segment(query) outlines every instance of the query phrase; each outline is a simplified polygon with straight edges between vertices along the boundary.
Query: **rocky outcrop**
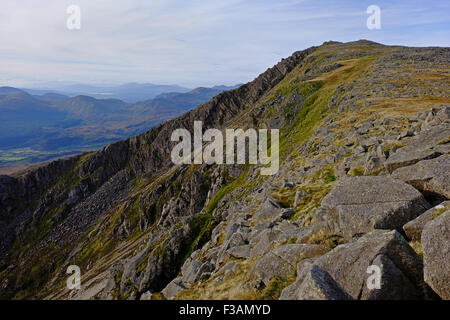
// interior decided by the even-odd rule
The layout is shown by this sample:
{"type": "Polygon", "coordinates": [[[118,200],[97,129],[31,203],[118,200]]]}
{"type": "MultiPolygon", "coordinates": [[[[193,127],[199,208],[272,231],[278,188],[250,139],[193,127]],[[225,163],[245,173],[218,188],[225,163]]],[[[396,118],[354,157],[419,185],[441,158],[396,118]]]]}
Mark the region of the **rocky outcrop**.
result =
{"type": "MultiPolygon", "coordinates": [[[[372,300],[411,299],[424,299],[433,295],[423,281],[423,265],[418,256],[397,231],[390,231],[376,230],[359,239],[339,246],[321,257],[314,260],[312,264],[322,270],[326,271],[332,279],[344,289],[336,290],[337,285],[332,286],[332,281],[326,276],[328,284],[335,288],[335,297],[342,297],[346,295],[341,292],[346,292],[354,299],[372,300]],[[381,285],[380,289],[371,289],[367,284],[370,275],[368,271],[370,266],[380,267],[381,285]]],[[[301,297],[311,295],[311,291],[303,291],[297,282],[286,288],[285,296],[299,288],[301,297]]],[[[311,268],[300,268],[297,279],[301,282],[308,277],[307,273],[311,272],[311,268]]]]}
{"type": "Polygon", "coordinates": [[[420,241],[421,239],[422,232],[427,223],[434,219],[440,214],[450,209],[450,201],[446,201],[428,210],[415,219],[409,222],[403,226],[403,230],[404,230],[408,239],[415,241],[420,241]]]}
{"type": "Polygon", "coordinates": [[[267,253],[255,262],[249,274],[249,278],[255,277],[260,280],[267,286],[273,276],[277,276],[281,278],[286,279],[294,273],[297,264],[300,260],[310,258],[321,255],[327,251],[327,249],[318,245],[298,244],[287,244],[278,247],[272,251],[267,253]]]}
{"type": "MultiPolygon", "coordinates": [[[[151,251],[150,255],[146,259],[146,268],[140,274],[136,272],[136,267],[128,274],[125,271],[121,282],[126,285],[126,280],[128,275],[132,277],[137,277],[137,281],[132,281],[139,284],[138,290],[141,292],[148,290],[155,292],[161,290],[177,274],[180,267],[180,263],[188,251],[196,236],[190,219],[185,219],[182,227],[173,229],[169,235],[161,244],[151,251]]],[[[199,270],[202,266],[201,264],[192,269],[198,272],[190,274],[188,280],[195,281],[199,270]]]]}
{"type": "Polygon", "coordinates": [[[430,206],[419,192],[409,185],[400,181],[385,177],[356,177],[343,179],[322,201],[322,206],[330,212],[328,217],[336,220],[340,230],[346,238],[349,238],[369,232],[375,229],[384,229],[389,230],[396,229],[400,230],[404,224],[413,219],[428,209],[430,206]]]}
{"type": "Polygon", "coordinates": [[[432,195],[437,196],[442,199],[450,199],[450,155],[445,154],[434,159],[421,161],[414,165],[397,169],[391,175],[393,178],[401,180],[411,185],[422,192],[432,195]]]}
{"type": "Polygon", "coordinates": [[[449,122],[450,118],[450,106],[446,106],[440,109],[433,108],[425,113],[426,118],[423,124],[424,129],[425,128],[431,128],[435,126],[439,125],[444,122],[449,122]]]}
{"type": "Polygon", "coordinates": [[[302,260],[297,267],[297,273],[300,275],[294,283],[283,290],[280,297],[280,300],[353,300],[351,296],[347,293],[344,290],[326,271],[315,265],[313,260],[302,260]]]}
{"type": "Polygon", "coordinates": [[[10,248],[15,239],[16,235],[20,233],[23,226],[30,222],[36,209],[34,202],[44,193],[46,189],[51,187],[59,177],[67,173],[79,159],[79,156],[66,160],[58,160],[36,169],[27,171],[15,177],[0,175],[0,256],[10,248]]]}
{"type": "Polygon", "coordinates": [[[450,211],[448,210],[427,224],[424,229],[422,235],[422,241],[424,260],[424,276],[425,280],[442,299],[450,300],[450,215],[450,211]]]}
{"type": "Polygon", "coordinates": [[[180,275],[173,280],[161,291],[164,296],[168,299],[174,299],[179,292],[188,288],[192,285],[204,279],[205,276],[209,277],[211,273],[215,268],[209,261],[203,262],[199,259],[198,253],[200,252],[196,251],[186,260],[181,268],[180,275]]]}
{"type": "Polygon", "coordinates": [[[384,165],[387,170],[391,173],[395,170],[399,168],[412,165],[420,161],[435,158],[450,150],[443,143],[450,138],[450,124],[445,123],[443,124],[423,131],[418,135],[412,138],[408,145],[400,149],[391,156],[389,158],[384,165]]]}
{"type": "Polygon", "coordinates": [[[177,294],[184,290],[188,289],[187,288],[183,282],[183,281],[182,277],[177,277],[168,284],[161,292],[164,296],[167,299],[172,300],[176,298],[177,294]]]}
{"type": "Polygon", "coordinates": [[[254,220],[263,220],[274,219],[280,216],[281,212],[281,207],[279,203],[275,200],[270,198],[267,198],[261,205],[259,209],[253,217],[254,220]]]}

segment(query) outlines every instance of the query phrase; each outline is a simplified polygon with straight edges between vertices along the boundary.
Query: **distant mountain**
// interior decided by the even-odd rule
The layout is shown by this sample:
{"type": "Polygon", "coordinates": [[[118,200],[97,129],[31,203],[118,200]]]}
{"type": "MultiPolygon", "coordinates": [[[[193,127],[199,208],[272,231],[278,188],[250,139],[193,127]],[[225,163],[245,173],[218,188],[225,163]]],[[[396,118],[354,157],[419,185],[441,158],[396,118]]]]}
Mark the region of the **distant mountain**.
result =
{"type": "Polygon", "coordinates": [[[189,92],[191,89],[183,87],[176,85],[159,85],[148,83],[143,84],[135,83],[129,83],[116,87],[112,87],[108,89],[114,93],[109,97],[113,98],[116,97],[125,101],[130,102],[136,102],[153,98],[160,94],[170,92],[175,92],[182,93],[189,92]]]}
{"type": "Polygon", "coordinates": [[[67,99],[69,98],[69,96],[56,93],[44,93],[46,94],[35,96],[39,99],[43,101],[51,102],[55,102],[67,99]]]}
{"type": "MultiPolygon", "coordinates": [[[[51,92],[45,93],[35,91],[33,95],[12,87],[0,87],[0,95],[0,152],[0,168],[14,164],[28,165],[64,155],[68,152],[72,153],[99,148],[111,142],[139,134],[165,121],[178,116],[207,101],[224,90],[232,89],[236,87],[217,86],[213,88],[197,88],[185,93],[173,92],[160,94],[155,98],[132,104],[118,99],[98,99],[90,96],[80,95],[73,97],[51,92]]],[[[133,87],[133,84],[123,86],[133,87]]]]}
{"type": "Polygon", "coordinates": [[[193,107],[201,104],[209,100],[223,91],[235,89],[238,86],[221,86],[210,88],[200,87],[192,90],[186,93],[175,93],[177,92],[159,94],[156,98],[141,102],[134,105],[129,108],[135,111],[142,110],[158,110],[158,112],[187,111],[193,107]]]}
{"type": "Polygon", "coordinates": [[[49,93],[55,93],[70,96],[87,95],[99,99],[119,99],[131,103],[151,99],[162,93],[173,92],[185,93],[191,90],[177,85],[162,85],[147,83],[128,83],[116,86],[112,85],[108,86],[79,84],[61,84],[55,87],[49,88],[45,87],[41,88],[27,89],[22,89],[30,94],[37,95],[41,95],[49,93]]]}
{"type": "Polygon", "coordinates": [[[242,83],[241,83],[231,86],[220,85],[212,87],[212,89],[223,91],[231,90],[239,87],[245,84],[242,83]]]}
{"type": "Polygon", "coordinates": [[[88,96],[78,96],[58,101],[52,106],[57,110],[68,113],[68,116],[73,119],[79,119],[89,123],[98,121],[103,122],[110,116],[116,114],[125,117],[127,111],[124,107],[128,105],[128,104],[121,100],[115,99],[98,99],[88,96]]]}
{"type": "Polygon", "coordinates": [[[16,88],[4,86],[2,87],[0,87],[0,95],[5,95],[15,93],[23,92],[24,91],[16,88]]]}
{"type": "Polygon", "coordinates": [[[0,95],[0,149],[9,146],[13,146],[17,138],[29,135],[34,135],[36,131],[44,127],[64,120],[67,117],[65,113],[54,109],[48,102],[41,100],[24,92],[10,90],[15,93],[4,95],[0,95]]]}

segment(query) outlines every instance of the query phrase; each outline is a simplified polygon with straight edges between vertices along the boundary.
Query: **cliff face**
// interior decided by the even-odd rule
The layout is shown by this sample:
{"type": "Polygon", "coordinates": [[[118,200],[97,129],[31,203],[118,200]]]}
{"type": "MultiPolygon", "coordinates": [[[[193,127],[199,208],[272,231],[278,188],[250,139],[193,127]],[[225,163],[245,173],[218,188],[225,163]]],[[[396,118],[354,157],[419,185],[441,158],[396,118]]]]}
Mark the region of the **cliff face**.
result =
{"type": "MultiPolygon", "coordinates": [[[[438,271],[433,267],[442,256],[435,253],[435,240],[423,244],[403,227],[418,219],[446,224],[448,215],[439,213],[439,221],[424,218],[449,198],[449,91],[450,49],[389,47],[365,41],[344,44],[332,42],[294,53],[247,84],[221,94],[190,112],[138,136],[112,144],[99,151],[55,162],[15,177],[0,176],[0,298],[91,298],[114,299],[159,298],[280,298],[292,299],[321,298],[361,298],[366,299],[446,297],[446,270],[438,271]],[[193,121],[203,121],[203,128],[280,128],[280,169],[277,175],[266,177],[259,175],[260,165],[173,165],[169,156],[173,146],[169,139],[174,129],[185,128],[193,132],[193,121]],[[367,266],[377,263],[387,266],[382,275],[392,284],[375,294],[364,287],[367,266]],[[79,265],[82,273],[82,291],[68,291],[65,287],[66,271],[68,265],[79,265]],[[411,176],[402,169],[414,167],[419,176],[411,176]],[[352,279],[341,273],[338,263],[352,274],[352,279]],[[421,275],[424,269],[432,275],[425,282],[421,275]],[[404,284],[411,290],[393,290],[404,284]],[[361,260],[353,260],[356,251],[361,260]]],[[[440,236],[439,251],[449,242],[440,236]]],[[[426,239],[433,239],[434,229],[430,227],[426,239]]]]}

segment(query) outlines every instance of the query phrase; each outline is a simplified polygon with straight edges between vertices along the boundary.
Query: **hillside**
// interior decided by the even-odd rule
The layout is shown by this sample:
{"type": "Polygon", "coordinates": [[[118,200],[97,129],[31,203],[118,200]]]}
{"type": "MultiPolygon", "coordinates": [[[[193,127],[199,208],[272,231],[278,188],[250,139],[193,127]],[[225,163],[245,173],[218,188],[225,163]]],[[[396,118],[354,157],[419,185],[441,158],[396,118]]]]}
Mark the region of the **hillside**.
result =
{"type": "Polygon", "coordinates": [[[450,48],[413,48],[383,45],[363,40],[349,43],[330,42],[295,53],[239,88],[221,93],[195,109],[137,136],[111,144],[101,150],[57,161],[14,177],[0,175],[0,299],[281,299],[450,299],[449,259],[450,211],[450,48]],[[280,170],[273,176],[260,176],[261,165],[173,165],[170,156],[172,131],[184,127],[192,133],[194,121],[203,121],[203,128],[275,128],[280,129],[280,170]],[[82,290],[67,291],[66,270],[69,265],[78,265],[82,273],[82,290]],[[382,289],[369,290],[366,285],[368,266],[381,268],[382,289]]]}

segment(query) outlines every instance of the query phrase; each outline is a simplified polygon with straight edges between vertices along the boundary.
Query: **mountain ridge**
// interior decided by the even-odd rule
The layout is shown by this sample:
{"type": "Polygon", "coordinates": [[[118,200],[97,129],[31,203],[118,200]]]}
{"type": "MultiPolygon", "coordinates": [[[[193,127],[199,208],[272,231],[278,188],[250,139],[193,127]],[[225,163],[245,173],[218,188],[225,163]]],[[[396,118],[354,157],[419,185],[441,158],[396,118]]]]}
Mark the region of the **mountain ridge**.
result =
{"type": "Polygon", "coordinates": [[[99,85],[77,84],[66,84],[50,83],[49,86],[51,89],[42,88],[28,89],[21,89],[31,94],[36,94],[40,95],[48,93],[53,93],[67,95],[71,96],[84,95],[92,96],[98,99],[111,98],[123,100],[128,103],[133,103],[154,98],[156,95],[166,92],[188,92],[190,89],[175,85],[161,85],[149,83],[127,83],[119,85],[99,85]]]}
{"type": "MultiPolygon", "coordinates": [[[[446,180],[434,171],[424,172],[413,181],[434,179],[433,185],[412,183],[410,177],[396,170],[431,160],[441,168],[448,166],[449,113],[448,74],[449,48],[414,48],[385,46],[367,41],[348,43],[330,42],[295,53],[241,87],[221,93],[195,109],[137,136],[111,144],[99,151],[56,162],[16,177],[0,176],[0,244],[0,280],[2,297],[64,299],[129,299],[166,298],[207,299],[350,298],[354,299],[427,298],[446,297],[440,283],[445,271],[424,280],[420,272],[431,273],[431,263],[440,263],[430,250],[433,224],[422,242],[425,262],[420,261],[418,244],[405,235],[402,226],[448,199],[446,180]],[[174,166],[170,160],[170,136],[174,129],[184,128],[193,133],[193,121],[202,121],[204,128],[280,128],[280,170],[277,175],[265,178],[259,175],[260,166],[234,165],[206,165],[174,166]],[[385,290],[374,296],[363,288],[365,257],[371,261],[380,260],[390,268],[382,271],[390,280],[385,290]],[[84,290],[77,292],[65,289],[65,268],[71,264],[80,265],[84,290]],[[341,197],[342,191],[362,199],[361,205],[373,205],[373,215],[358,215],[345,198],[341,197]],[[388,187],[393,190],[389,204],[375,192],[388,187]],[[409,279],[409,291],[396,290],[405,278],[409,279]],[[336,261],[347,267],[343,275],[338,265],[331,265],[326,261],[336,261]],[[330,291],[307,290],[318,285],[334,289],[330,291]],[[352,264],[351,256],[362,257],[360,262],[352,264]],[[325,284],[317,283],[318,275],[327,280],[325,284]],[[394,212],[396,219],[389,218],[388,212],[394,212]]],[[[442,212],[435,224],[444,223],[449,215],[442,212]]],[[[445,238],[437,241],[445,247],[445,238]]]]}

